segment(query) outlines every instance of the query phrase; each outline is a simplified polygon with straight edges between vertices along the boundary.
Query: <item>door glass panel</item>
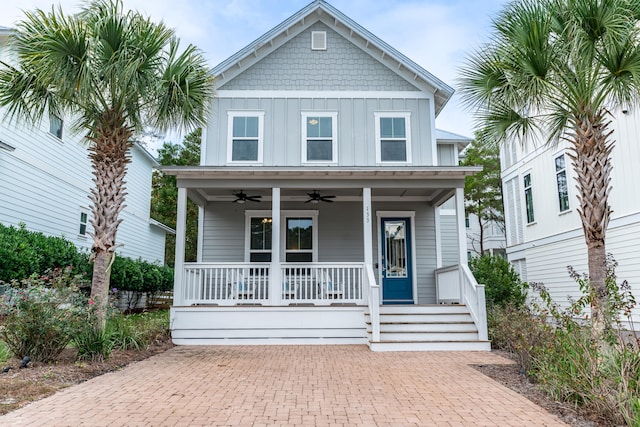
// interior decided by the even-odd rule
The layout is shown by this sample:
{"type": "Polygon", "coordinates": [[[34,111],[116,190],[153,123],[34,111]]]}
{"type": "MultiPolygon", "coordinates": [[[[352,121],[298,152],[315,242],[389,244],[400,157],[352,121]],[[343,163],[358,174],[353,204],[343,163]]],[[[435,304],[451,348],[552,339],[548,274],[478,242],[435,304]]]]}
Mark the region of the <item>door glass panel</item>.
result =
{"type": "Polygon", "coordinates": [[[404,221],[385,221],[384,227],[385,237],[385,256],[386,278],[404,278],[408,277],[406,257],[407,253],[406,230],[404,221]]]}

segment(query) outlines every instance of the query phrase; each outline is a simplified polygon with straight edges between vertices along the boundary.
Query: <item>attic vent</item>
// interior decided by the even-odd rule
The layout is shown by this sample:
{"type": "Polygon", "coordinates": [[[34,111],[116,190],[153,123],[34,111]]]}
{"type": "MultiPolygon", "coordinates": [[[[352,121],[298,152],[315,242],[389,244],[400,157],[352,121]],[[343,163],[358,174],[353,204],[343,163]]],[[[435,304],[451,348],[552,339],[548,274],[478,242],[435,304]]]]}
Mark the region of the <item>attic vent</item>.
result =
{"type": "Polygon", "coordinates": [[[325,50],[327,49],[326,38],[326,31],[312,31],[311,36],[311,46],[312,44],[311,49],[314,50],[325,50]]]}

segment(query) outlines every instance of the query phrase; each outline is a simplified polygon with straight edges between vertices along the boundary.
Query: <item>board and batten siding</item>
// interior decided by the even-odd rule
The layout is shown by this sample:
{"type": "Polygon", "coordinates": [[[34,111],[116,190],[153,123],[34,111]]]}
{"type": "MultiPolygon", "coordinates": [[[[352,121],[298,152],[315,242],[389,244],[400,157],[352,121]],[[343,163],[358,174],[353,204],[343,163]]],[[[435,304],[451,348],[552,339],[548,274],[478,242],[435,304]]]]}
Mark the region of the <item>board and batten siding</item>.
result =
{"type": "MultiPolygon", "coordinates": [[[[318,210],[318,262],[363,262],[364,250],[362,243],[363,230],[362,223],[362,204],[357,202],[339,202],[331,204],[319,204],[313,207],[318,210]]],[[[205,208],[203,251],[203,262],[244,262],[245,217],[244,206],[227,202],[209,202],[205,208]]],[[[436,303],[435,282],[436,255],[434,209],[425,203],[413,203],[373,202],[374,219],[376,211],[415,211],[415,225],[416,269],[418,284],[418,303],[424,304],[436,303]]],[[[373,229],[374,263],[379,265],[378,238],[379,232],[376,220],[372,225],[373,229]]],[[[281,210],[309,210],[307,203],[283,202],[281,210]]],[[[251,210],[270,209],[269,205],[253,204],[251,210]]],[[[379,270],[375,267],[374,271],[378,276],[379,270]]]]}
{"type": "Polygon", "coordinates": [[[303,112],[337,112],[337,166],[376,166],[375,113],[410,113],[411,165],[433,165],[432,141],[433,137],[428,118],[433,114],[429,99],[412,98],[349,98],[321,97],[320,93],[317,98],[283,98],[279,97],[253,98],[229,98],[219,97],[214,100],[214,111],[208,129],[206,154],[203,165],[221,166],[227,164],[228,134],[228,111],[264,112],[263,166],[303,166],[302,157],[303,132],[301,116],[303,112]]]}

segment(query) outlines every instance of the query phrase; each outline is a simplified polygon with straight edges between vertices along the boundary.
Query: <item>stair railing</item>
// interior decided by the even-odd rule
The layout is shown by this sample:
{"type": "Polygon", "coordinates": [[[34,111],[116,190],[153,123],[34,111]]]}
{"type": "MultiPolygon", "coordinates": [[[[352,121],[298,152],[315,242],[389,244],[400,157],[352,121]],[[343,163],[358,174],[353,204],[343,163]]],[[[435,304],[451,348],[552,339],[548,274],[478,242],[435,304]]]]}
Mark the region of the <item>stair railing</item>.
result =
{"type": "Polygon", "coordinates": [[[484,285],[478,284],[475,278],[466,264],[462,264],[459,269],[460,275],[460,280],[463,302],[469,309],[472,318],[478,330],[479,340],[484,341],[488,340],[487,319],[486,308],[485,289],[484,285]]]}
{"type": "Polygon", "coordinates": [[[372,337],[371,342],[380,342],[380,287],[376,282],[375,275],[371,264],[365,264],[366,275],[366,280],[369,286],[368,299],[370,317],[372,332],[372,337]]]}

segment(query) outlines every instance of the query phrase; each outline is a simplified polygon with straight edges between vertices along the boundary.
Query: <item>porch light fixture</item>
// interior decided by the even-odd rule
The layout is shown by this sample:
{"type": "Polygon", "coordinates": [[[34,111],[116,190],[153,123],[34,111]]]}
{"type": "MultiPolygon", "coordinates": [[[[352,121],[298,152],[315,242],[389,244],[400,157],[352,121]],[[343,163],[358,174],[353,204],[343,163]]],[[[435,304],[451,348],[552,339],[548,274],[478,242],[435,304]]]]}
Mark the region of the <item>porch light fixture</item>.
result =
{"type": "Polygon", "coordinates": [[[309,124],[312,125],[317,125],[319,123],[317,119],[313,118],[309,120],[309,124]]]}
{"type": "Polygon", "coordinates": [[[263,224],[272,223],[272,218],[263,218],[262,221],[263,224]]]}

